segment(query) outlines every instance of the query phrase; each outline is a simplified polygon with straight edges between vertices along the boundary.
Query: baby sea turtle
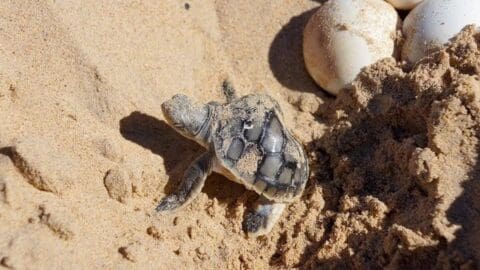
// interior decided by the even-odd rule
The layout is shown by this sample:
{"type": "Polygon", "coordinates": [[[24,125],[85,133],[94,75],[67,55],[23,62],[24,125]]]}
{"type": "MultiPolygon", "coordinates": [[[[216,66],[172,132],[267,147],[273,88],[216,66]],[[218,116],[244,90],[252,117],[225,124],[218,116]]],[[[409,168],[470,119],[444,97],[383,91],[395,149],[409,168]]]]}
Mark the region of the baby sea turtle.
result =
{"type": "Polygon", "coordinates": [[[221,104],[214,102],[206,104],[200,104],[193,102],[185,95],[176,95],[169,100],[162,104],[162,110],[168,123],[178,132],[184,136],[197,142],[206,148],[207,152],[203,154],[193,162],[184,175],[178,190],[162,199],[156,209],[158,212],[175,210],[190,203],[201,190],[208,175],[214,171],[260,194],[255,210],[247,215],[243,223],[243,227],[249,235],[254,236],[266,234],[270,231],[287,204],[300,197],[307,181],[309,173],[307,159],[302,147],[286,128],[283,119],[283,114],[278,104],[272,97],[262,94],[254,94],[237,98],[232,87],[228,83],[224,83],[224,91],[227,96],[227,104],[221,104]]]}

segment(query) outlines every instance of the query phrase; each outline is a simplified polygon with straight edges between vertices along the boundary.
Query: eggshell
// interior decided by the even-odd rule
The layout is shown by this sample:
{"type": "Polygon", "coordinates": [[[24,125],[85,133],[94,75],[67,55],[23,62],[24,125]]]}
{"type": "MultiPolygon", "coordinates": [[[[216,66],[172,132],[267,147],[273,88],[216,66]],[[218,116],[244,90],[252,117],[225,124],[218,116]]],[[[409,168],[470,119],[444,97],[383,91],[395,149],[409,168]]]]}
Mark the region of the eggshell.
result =
{"type": "Polygon", "coordinates": [[[438,49],[467,25],[472,24],[480,25],[480,0],[425,0],[413,9],[406,18],[403,27],[403,32],[405,36],[405,42],[402,51],[402,59],[414,63],[429,53],[438,49]]]}
{"type": "Polygon", "coordinates": [[[394,54],[396,30],[400,27],[400,20],[394,8],[386,2],[377,0],[330,0],[321,6],[315,14],[311,17],[304,30],[303,49],[305,63],[308,71],[317,84],[329,92],[335,95],[343,88],[353,81],[362,68],[384,58],[390,57],[394,54]]]}
{"type": "Polygon", "coordinates": [[[402,10],[409,10],[413,8],[418,4],[424,0],[385,0],[387,1],[396,8],[402,10]]]}

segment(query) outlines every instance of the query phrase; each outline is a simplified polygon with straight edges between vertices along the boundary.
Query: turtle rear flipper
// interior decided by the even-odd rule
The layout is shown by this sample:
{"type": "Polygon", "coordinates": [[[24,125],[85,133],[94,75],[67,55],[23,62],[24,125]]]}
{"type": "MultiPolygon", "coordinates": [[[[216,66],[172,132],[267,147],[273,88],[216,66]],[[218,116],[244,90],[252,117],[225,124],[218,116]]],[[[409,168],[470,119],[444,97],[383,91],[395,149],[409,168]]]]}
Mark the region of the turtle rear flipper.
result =
{"type": "Polygon", "coordinates": [[[285,207],[285,203],[280,203],[269,200],[263,196],[258,199],[256,208],[253,212],[248,214],[244,220],[243,225],[244,230],[246,231],[248,235],[254,237],[267,234],[270,232],[276,222],[280,217],[285,207]]]}
{"type": "Polygon", "coordinates": [[[177,191],[163,198],[155,210],[159,212],[170,211],[175,211],[189,204],[200,192],[204,185],[206,178],[210,175],[212,171],[214,155],[210,153],[205,153],[195,160],[187,170],[184,175],[181,183],[177,191]]]}

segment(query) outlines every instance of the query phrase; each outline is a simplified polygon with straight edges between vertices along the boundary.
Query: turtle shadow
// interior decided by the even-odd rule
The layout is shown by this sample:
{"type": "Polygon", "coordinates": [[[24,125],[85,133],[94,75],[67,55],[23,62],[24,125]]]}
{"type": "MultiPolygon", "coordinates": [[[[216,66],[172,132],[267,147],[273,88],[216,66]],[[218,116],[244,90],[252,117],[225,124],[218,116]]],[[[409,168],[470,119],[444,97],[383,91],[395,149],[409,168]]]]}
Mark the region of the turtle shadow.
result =
{"type": "Polygon", "coordinates": [[[180,135],[165,122],[154,117],[138,111],[135,111],[120,120],[120,133],[124,138],[149,150],[154,154],[162,157],[166,173],[168,176],[168,181],[165,187],[165,192],[169,192],[173,191],[180,181],[184,171],[190,166],[191,162],[203,152],[203,148],[194,142],[187,139],[180,135]]]}
{"type": "Polygon", "coordinates": [[[243,204],[248,204],[242,195],[248,193],[248,198],[255,197],[256,194],[252,191],[247,190],[243,185],[231,181],[224,176],[220,174],[216,173],[212,173],[207,179],[203,188],[202,191],[211,199],[215,198],[219,203],[227,206],[226,208],[227,214],[233,214],[228,212],[234,209],[234,205],[238,203],[243,204]]]}
{"type": "MultiPolygon", "coordinates": [[[[168,177],[168,181],[165,187],[165,193],[170,193],[174,191],[179,184],[185,171],[197,157],[207,150],[196,143],[182,136],[178,133],[164,121],[138,111],[136,111],[120,120],[120,133],[126,139],[139,145],[157,155],[161,156],[164,162],[165,170],[168,177]]],[[[214,173],[207,178],[203,191],[211,198],[215,198],[221,203],[232,204],[244,191],[244,187],[229,180],[219,174],[214,173]]]]}
{"type": "Polygon", "coordinates": [[[320,89],[310,76],[305,67],[303,55],[303,30],[309,19],[315,12],[319,8],[315,8],[294,17],[277,33],[270,46],[268,56],[270,69],[277,80],[284,86],[289,89],[302,92],[307,92],[327,96],[328,94],[320,89]]]}

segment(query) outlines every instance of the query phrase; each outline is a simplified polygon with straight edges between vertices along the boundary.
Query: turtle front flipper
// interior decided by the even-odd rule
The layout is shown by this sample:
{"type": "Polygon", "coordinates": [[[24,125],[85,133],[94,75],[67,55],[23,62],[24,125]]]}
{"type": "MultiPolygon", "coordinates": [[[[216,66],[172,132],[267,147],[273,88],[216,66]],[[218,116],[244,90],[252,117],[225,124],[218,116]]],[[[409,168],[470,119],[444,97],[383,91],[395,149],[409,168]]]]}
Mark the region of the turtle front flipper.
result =
{"type": "Polygon", "coordinates": [[[276,222],[280,217],[285,207],[285,203],[279,203],[269,200],[263,196],[258,199],[256,208],[253,212],[248,214],[243,222],[243,227],[247,234],[254,237],[266,234],[270,232],[276,222]]]}
{"type": "Polygon", "coordinates": [[[199,193],[203,187],[206,179],[212,172],[213,162],[214,157],[212,153],[205,153],[194,161],[184,174],[182,181],[177,191],[163,198],[155,210],[159,212],[170,211],[174,211],[189,204],[199,193]]]}
{"type": "Polygon", "coordinates": [[[230,103],[238,98],[236,91],[232,84],[229,80],[225,80],[222,85],[222,90],[224,95],[225,95],[227,102],[228,103],[230,103]]]}

